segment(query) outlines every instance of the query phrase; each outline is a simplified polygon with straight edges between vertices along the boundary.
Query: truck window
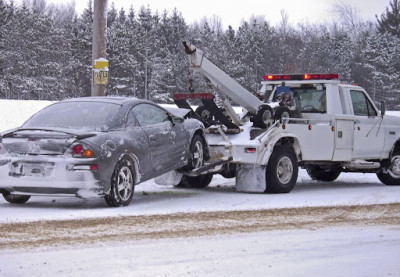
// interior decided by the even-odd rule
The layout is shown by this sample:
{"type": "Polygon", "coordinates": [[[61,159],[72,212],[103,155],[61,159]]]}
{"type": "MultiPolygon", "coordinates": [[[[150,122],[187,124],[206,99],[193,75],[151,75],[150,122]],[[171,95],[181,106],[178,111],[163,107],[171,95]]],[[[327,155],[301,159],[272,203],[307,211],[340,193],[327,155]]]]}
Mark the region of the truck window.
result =
{"type": "MultiPolygon", "coordinates": [[[[291,100],[293,101],[293,105],[303,113],[327,113],[326,96],[326,89],[319,90],[312,86],[309,87],[303,87],[297,88],[291,87],[289,92],[286,95],[290,94],[291,100]]],[[[282,93],[278,93],[276,90],[273,101],[276,102],[280,101],[282,93]]]]}
{"type": "Polygon", "coordinates": [[[314,87],[308,87],[306,88],[293,88],[293,93],[294,101],[302,113],[327,113],[326,97],[326,93],[325,89],[323,90],[318,90],[314,87]]]}
{"type": "Polygon", "coordinates": [[[354,115],[361,116],[371,116],[369,117],[377,116],[377,113],[372,104],[366,96],[363,91],[351,90],[350,89],[350,94],[351,96],[354,114],[354,115]]]}

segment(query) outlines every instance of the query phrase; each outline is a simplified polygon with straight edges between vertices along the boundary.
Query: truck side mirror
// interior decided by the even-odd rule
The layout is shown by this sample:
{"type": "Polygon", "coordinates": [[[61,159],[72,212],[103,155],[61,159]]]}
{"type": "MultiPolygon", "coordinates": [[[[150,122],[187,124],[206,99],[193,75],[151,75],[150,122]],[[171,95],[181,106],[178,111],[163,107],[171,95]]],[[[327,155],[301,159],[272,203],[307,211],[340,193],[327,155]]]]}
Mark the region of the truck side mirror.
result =
{"type": "Polygon", "coordinates": [[[384,101],[381,101],[381,116],[383,117],[385,114],[386,110],[386,106],[384,101]]]}

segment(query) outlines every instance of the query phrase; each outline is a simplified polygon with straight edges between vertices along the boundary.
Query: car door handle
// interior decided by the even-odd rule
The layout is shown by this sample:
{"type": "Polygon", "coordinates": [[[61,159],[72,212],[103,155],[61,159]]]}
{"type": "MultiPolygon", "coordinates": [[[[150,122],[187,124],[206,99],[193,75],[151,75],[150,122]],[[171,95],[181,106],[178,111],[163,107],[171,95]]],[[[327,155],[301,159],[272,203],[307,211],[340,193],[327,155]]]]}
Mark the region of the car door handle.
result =
{"type": "Polygon", "coordinates": [[[154,142],[155,140],[156,142],[156,136],[152,135],[149,137],[150,141],[154,142]]]}

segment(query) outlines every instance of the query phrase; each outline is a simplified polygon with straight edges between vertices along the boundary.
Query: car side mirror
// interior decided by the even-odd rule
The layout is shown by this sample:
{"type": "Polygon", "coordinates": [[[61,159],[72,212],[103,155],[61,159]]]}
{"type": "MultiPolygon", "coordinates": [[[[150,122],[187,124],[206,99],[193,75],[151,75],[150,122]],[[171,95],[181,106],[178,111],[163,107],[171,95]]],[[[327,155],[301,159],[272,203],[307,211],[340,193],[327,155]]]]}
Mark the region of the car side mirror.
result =
{"type": "Polygon", "coordinates": [[[172,116],[168,113],[167,112],[167,117],[170,122],[171,122],[173,126],[175,126],[175,122],[173,116],[172,116]]]}
{"type": "Polygon", "coordinates": [[[384,101],[381,101],[381,116],[383,117],[385,115],[386,111],[386,105],[384,101]]]}

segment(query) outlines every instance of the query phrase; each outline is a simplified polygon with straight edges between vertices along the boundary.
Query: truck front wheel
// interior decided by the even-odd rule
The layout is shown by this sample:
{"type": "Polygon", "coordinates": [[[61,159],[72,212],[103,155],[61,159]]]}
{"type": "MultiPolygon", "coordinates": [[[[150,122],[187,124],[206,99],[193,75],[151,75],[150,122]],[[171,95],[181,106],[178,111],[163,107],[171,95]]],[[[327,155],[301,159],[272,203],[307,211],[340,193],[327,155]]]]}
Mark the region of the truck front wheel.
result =
{"type": "Polygon", "coordinates": [[[377,176],[380,181],[386,185],[392,185],[390,186],[400,185],[400,151],[397,151],[397,153],[393,155],[392,159],[391,157],[389,168],[387,168],[387,172],[386,173],[382,172],[377,173],[377,176]]]}
{"type": "Polygon", "coordinates": [[[311,179],[318,181],[330,182],[336,180],[339,176],[341,174],[341,170],[338,168],[322,168],[319,166],[310,166],[306,168],[306,170],[311,179]]]}
{"type": "Polygon", "coordinates": [[[280,146],[275,149],[270,158],[267,168],[266,173],[267,193],[287,193],[291,191],[294,187],[296,183],[298,175],[298,166],[297,159],[296,155],[291,147],[285,146],[280,146]]]}

